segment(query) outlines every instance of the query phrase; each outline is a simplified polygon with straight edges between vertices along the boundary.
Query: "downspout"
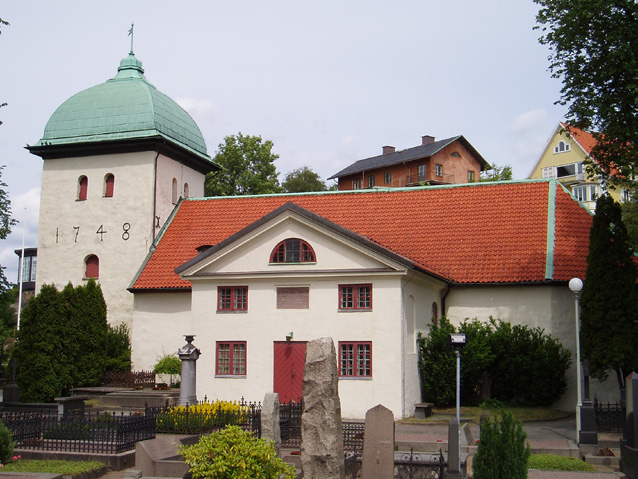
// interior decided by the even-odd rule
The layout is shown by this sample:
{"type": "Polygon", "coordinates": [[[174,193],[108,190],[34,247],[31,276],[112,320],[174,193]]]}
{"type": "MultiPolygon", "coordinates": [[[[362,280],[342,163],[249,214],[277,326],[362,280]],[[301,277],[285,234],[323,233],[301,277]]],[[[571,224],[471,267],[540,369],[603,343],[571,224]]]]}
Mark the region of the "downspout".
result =
{"type": "Polygon", "coordinates": [[[152,243],[156,242],[155,241],[155,226],[156,222],[157,202],[157,174],[158,158],[160,154],[158,151],[154,163],[153,193],[153,205],[152,228],[152,243]]]}
{"type": "Polygon", "coordinates": [[[447,283],[445,288],[441,297],[441,316],[447,316],[446,312],[446,308],[445,301],[447,296],[450,291],[451,287],[451,283],[447,283]]]}

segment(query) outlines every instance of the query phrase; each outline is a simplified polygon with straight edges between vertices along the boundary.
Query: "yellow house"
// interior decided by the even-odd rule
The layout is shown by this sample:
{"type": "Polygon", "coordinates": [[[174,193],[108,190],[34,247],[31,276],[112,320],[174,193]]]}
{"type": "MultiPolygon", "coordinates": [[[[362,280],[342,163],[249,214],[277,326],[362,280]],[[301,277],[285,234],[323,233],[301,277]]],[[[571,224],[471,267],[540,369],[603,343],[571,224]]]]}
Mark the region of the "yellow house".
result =
{"type": "Polygon", "coordinates": [[[568,124],[560,122],[554,130],[528,178],[532,179],[543,178],[556,178],[570,190],[575,198],[581,202],[593,212],[595,208],[596,199],[606,191],[618,202],[624,201],[626,194],[625,190],[617,189],[606,189],[600,176],[588,174],[584,163],[590,156],[596,141],[592,134],[568,124]]]}

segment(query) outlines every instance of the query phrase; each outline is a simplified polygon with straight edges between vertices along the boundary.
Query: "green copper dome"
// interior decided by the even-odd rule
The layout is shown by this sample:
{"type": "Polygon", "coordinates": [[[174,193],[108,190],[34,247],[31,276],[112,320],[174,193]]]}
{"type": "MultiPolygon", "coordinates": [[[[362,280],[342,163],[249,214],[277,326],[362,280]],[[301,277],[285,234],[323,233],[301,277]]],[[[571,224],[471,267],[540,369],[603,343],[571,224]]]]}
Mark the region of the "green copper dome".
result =
{"type": "Polygon", "coordinates": [[[195,155],[199,161],[205,160],[213,164],[207,152],[204,139],[197,125],[187,112],[174,101],[159,91],[146,80],[141,62],[131,53],[120,62],[117,75],[106,82],[78,93],[67,100],[53,113],[46,126],[42,140],[28,149],[35,152],[50,149],[108,142],[117,142],[121,144],[130,140],[154,139],[169,144],[188,155],[195,155]]]}

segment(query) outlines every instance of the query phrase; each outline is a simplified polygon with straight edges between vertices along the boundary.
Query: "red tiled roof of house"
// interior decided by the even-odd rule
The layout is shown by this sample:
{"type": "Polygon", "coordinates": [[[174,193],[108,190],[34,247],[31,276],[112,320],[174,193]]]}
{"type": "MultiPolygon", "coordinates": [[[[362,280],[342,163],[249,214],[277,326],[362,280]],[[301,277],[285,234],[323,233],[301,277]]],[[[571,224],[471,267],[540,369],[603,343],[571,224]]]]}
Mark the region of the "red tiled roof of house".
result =
{"type": "Polygon", "coordinates": [[[510,283],[556,281],[566,281],[575,276],[584,278],[591,216],[556,180],[532,180],[519,182],[488,183],[393,190],[366,190],[337,193],[189,199],[182,202],[132,286],[133,290],[177,289],[190,288],[190,283],[181,279],[173,270],[197,255],[197,248],[203,245],[215,245],[285,204],[291,202],[376,243],[385,248],[414,262],[416,267],[455,283],[510,283]]]}
{"type": "Polygon", "coordinates": [[[571,136],[584,150],[588,155],[591,155],[592,150],[596,143],[596,141],[592,133],[583,130],[567,123],[561,122],[561,125],[571,136]]]}

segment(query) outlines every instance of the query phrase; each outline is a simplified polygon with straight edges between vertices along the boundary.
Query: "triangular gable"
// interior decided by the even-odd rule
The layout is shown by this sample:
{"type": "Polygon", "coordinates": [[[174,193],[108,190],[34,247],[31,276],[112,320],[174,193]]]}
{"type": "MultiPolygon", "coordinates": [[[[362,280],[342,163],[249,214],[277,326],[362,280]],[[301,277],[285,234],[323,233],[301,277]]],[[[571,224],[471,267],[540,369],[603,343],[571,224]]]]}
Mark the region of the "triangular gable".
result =
{"type": "MultiPolygon", "coordinates": [[[[413,262],[349,230],[289,201],[273,211],[217,244],[208,248],[197,256],[176,268],[175,272],[183,278],[191,279],[206,270],[211,264],[232,251],[239,250],[242,257],[250,255],[250,251],[246,252],[246,248],[253,248],[259,237],[265,236],[286,222],[292,221],[304,225],[296,231],[309,228],[315,231],[320,231],[322,236],[329,236],[334,244],[338,242],[350,249],[355,249],[369,258],[367,269],[394,271],[403,270],[415,267],[413,262]],[[253,243],[248,247],[244,245],[253,243]]],[[[270,249],[280,241],[289,237],[285,235],[274,242],[270,241],[268,251],[260,251],[251,263],[248,257],[248,261],[251,265],[250,269],[254,270],[257,263],[268,264],[267,259],[270,255],[270,249]]],[[[318,259],[319,271],[326,262],[318,259]]],[[[304,234],[297,233],[292,236],[303,238],[304,234]]],[[[317,267],[312,269],[317,272],[317,267]]]]}

